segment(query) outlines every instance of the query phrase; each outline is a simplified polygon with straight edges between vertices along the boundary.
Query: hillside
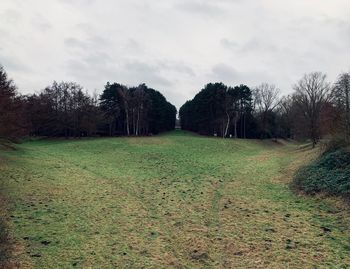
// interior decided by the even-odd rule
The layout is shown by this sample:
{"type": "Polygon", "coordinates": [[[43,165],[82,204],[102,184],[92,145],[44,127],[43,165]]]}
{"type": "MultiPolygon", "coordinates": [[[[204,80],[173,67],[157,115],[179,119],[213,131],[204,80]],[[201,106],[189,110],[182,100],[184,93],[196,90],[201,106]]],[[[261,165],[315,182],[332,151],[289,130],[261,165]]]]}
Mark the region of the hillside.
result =
{"type": "Polygon", "coordinates": [[[0,181],[2,193],[6,197],[8,222],[15,249],[12,259],[19,263],[21,268],[252,268],[301,268],[326,267],[345,268],[350,262],[350,217],[329,201],[321,201],[317,198],[299,196],[290,190],[289,184],[293,171],[313,156],[313,152],[298,149],[297,145],[267,141],[222,139],[195,136],[179,131],[158,136],[142,138],[112,138],[69,140],[50,140],[32,141],[20,145],[17,151],[0,151],[0,181]]]}

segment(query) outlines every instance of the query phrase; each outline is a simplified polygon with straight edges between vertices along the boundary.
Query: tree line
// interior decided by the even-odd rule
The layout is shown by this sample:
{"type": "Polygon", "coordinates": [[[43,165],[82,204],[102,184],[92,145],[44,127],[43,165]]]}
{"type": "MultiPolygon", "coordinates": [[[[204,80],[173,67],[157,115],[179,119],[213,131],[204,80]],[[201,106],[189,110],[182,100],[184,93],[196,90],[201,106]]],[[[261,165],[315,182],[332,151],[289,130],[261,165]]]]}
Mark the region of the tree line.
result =
{"type": "MultiPolygon", "coordinates": [[[[304,75],[294,86],[292,94],[282,97],[279,89],[272,84],[264,83],[254,88],[242,85],[232,87],[221,83],[209,83],[197,94],[180,108],[179,115],[182,129],[205,135],[238,138],[275,138],[310,139],[314,147],[321,138],[330,135],[336,135],[348,143],[350,139],[350,73],[341,73],[334,84],[329,83],[325,74],[317,72],[304,75]]],[[[13,81],[9,79],[3,67],[0,66],[0,138],[15,140],[26,135],[41,136],[66,137],[131,135],[135,136],[155,134],[175,129],[176,109],[161,93],[143,84],[131,88],[118,83],[107,83],[101,95],[87,93],[79,84],[72,82],[55,82],[38,93],[29,95],[20,95],[13,81]]]]}
{"type": "Polygon", "coordinates": [[[183,129],[199,133],[199,134],[238,138],[277,138],[310,139],[314,147],[321,138],[330,135],[340,136],[349,143],[350,135],[350,111],[349,107],[350,73],[342,73],[333,85],[328,82],[325,74],[318,72],[305,74],[293,87],[293,93],[287,96],[281,96],[280,91],[276,86],[264,83],[252,89],[245,85],[241,85],[233,87],[227,86],[222,83],[209,83],[191,100],[186,102],[179,110],[181,125],[183,129]]]}
{"type": "Polygon", "coordinates": [[[13,81],[9,79],[3,67],[0,65],[0,138],[15,140],[26,135],[60,137],[77,137],[103,135],[107,136],[124,135],[131,135],[135,136],[156,134],[174,129],[176,118],[176,108],[159,92],[142,84],[136,87],[129,87],[116,83],[107,83],[101,96],[88,94],[79,84],[72,82],[55,82],[38,93],[24,96],[19,94],[13,81]]]}

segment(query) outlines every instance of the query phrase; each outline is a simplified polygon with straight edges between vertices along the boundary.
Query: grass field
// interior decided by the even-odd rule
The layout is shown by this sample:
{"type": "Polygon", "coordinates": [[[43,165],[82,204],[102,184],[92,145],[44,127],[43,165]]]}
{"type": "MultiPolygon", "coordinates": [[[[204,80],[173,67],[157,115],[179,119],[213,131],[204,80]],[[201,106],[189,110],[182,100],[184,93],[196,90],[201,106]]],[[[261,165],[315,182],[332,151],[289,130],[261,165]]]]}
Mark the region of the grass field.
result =
{"type": "Polygon", "coordinates": [[[46,140],[26,142],[16,151],[0,151],[0,180],[2,193],[6,198],[7,217],[14,245],[13,259],[23,268],[350,268],[350,215],[333,200],[299,196],[291,192],[288,183],[295,168],[312,157],[314,152],[303,150],[292,144],[242,140],[228,140],[195,136],[178,131],[156,137],[136,138],[110,138],[75,140],[46,140]]]}

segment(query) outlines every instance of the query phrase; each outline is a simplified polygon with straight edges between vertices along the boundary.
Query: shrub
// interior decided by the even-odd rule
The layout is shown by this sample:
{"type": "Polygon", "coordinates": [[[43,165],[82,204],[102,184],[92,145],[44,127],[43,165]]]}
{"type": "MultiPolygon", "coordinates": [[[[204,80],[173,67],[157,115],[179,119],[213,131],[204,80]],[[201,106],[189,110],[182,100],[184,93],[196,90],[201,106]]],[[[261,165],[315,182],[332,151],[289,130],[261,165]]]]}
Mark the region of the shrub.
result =
{"type": "Polygon", "coordinates": [[[350,199],[350,152],[344,149],[339,149],[333,152],[327,152],[320,156],[320,158],[310,164],[299,169],[296,174],[293,181],[292,186],[297,189],[306,192],[307,194],[326,193],[332,195],[336,195],[343,196],[350,199]]]}
{"type": "Polygon", "coordinates": [[[324,155],[330,153],[346,148],[349,144],[346,140],[343,135],[339,135],[335,136],[323,145],[323,153],[324,155]]]}

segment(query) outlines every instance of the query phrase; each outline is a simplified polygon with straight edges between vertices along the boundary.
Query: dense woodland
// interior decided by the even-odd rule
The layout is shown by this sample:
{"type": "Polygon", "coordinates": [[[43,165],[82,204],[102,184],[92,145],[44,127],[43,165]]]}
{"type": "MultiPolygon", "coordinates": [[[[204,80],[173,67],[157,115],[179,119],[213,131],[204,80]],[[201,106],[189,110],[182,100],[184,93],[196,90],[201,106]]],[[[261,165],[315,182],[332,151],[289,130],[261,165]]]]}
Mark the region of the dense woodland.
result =
{"type": "MultiPolygon", "coordinates": [[[[238,138],[278,138],[309,139],[314,146],[322,138],[331,135],[339,137],[348,143],[350,136],[350,110],[349,106],[350,73],[342,73],[333,85],[327,81],[325,74],[315,72],[303,76],[293,87],[294,91],[291,95],[282,97],[278,88],[265,82],[254,88],[243,85],[233,87],[220,83],[209,83],[191,100],[186,102],[180,109],[179,114],[182,129],[205,135],[238,138]]],[[[176,108],[166,100],[161,93],[142,84],[136,87],[129,87],[116,83],[107,83],[101,95],[90,95],[79,85],[73,82],[55,82],[38,93],[24,96],[19,94],[13,81],[9,79],[3,67],[0,67],[0,137],[15,140],[26,135],[39,136],[67,137],[131,135],[135,136],[155,134],[174,129],[176,118],[176,108]]]]}
{"type": "Polygon", "coordinates": [[[166,100],[161,93],[142,84],[136,87],[129,87],[115,83],[107,83],[103,92],[99,97],[97,95],[91,96],[79,85],[73,82],[56,82],[44,89],[38,94],[23,96],[19,94],[13,81],[9,79],[4,69],[0,66],[0,137],[12,140],[20,138],[27,135],[57,137],[78,137],[102,135],[106,136],[125,135],[150,135],[174,129],[176,118],[176,108],[166,100]]]}
{"type": "Polygon", "coordinates": [[[350,132],[349,94],[350,88],[350,73],[342,73],[332,86],[326,79],[326,75],[319,72],[314,72],[303,76],[293,87],[294,91],[291,95],[281,97],[279,89],[272,85],[264,83],[252,89],[245,85],[233,87],[227,86],[222,83],[207,84],[192,100],[188,101],[181,107],[179,112],[182,128],[202,134],[225,137],[244,138],[288,138],[304,140],[309,138],[314,147],[320,139],[330,135],[337,136],[344,140],[349,142],[350,132]]]}

